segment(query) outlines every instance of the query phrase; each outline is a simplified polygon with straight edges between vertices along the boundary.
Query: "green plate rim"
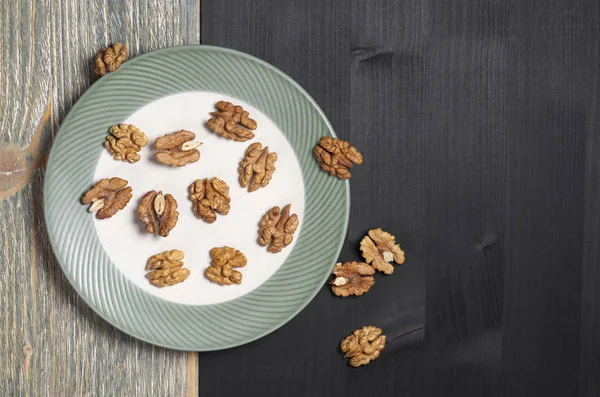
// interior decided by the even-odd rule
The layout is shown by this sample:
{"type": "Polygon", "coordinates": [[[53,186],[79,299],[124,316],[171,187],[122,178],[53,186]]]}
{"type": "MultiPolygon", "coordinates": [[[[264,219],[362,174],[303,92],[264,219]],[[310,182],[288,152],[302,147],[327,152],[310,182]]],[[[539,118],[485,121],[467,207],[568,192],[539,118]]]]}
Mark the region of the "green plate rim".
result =
{"type": "MultiPolygon", "coordinates": [[[[126,326],[103,308],[101,303],[89,289],[95,287],[81,285],[75,274],[78,270],[78,266],[70,266],[68,262],[75,259],[65,257],[69,251],[65,252],[65,243],[70,247],[70,242],[65,242],[65,234],[74,238],[73,232],[60,227],[58,211],[62,212],[63,207],[57,208],[57,200],[65,198],[60,194],[66,195],[62,190],[58,192],[53,187],[65,160],[57,164],[64,151],[72,150],[78,142],[62,142],[67,134],[73,135],[73,124],[79,112],[83,111],[88,103],[93,104],[94,96],[101,95],[104,87],[124,83],[123,78],[130,75],[134,76],[144,64],[157,60],[162,62],[168,54],[177,53],[193,57],[218,54],[227,59],[239,57],[246,60],[250,66],[258,65],[257,70],[267,70],[268,82],[283,84],[282,88],[291,88],[290,92],[296,94],[295,98],[283,98],[301,105],[303,110],[316,111],[318,118],[311,120],[317,124],[324,123],[320,131],[325,133],[321,135],[336,136],[328,119],[312,97],[293,79],[272,65],[251,55],[231,49],[206,45],[188,45],[160,49],[141,55],[125,62],[117,72],[105,76],[95,82],[76,102],[61,125],[50,152],[44,180],[44,215],[51,245],[64,274],[78,294],[99,316],[118,329],[140,340],[159,346],[172,349],[190,351],[210,351],[226,349],[249,343],[270,334],[290,321],[312,301],[327,279],[341,251],[347,232],[350,210],[350,189],[348,181],[341,182],[318,169],[318,164],[312,159],[312,166],[302,162],[298,153],[294,148],[301,164],[305,188],[307,188],[305,170],[308,167],[312,177],[337,192],[342,191],[343,195],[341,199],[344,205],[341,211],[343,221],[339,226],[339,231],[335,239],[335,247],[326,258],[326,266],[316,266],[320,276],[311,282],[312,288],[306,290],[304,298],[288,313],[250,337],[242,337],[234,341],[203,345],[194,339],[186,341],[180,340],[173,343],[157,340],[151,336],[153,332],[146,334],[126,326]],[[313,172],[316,167],[317,172],[313,172]]],[[[306,227],[303,226],[294,249],[281,267],[272,277],[252,292],[227,302],[210,305],[183,305],[162,300],[142,290],[122,275],[110,261],[95,265],[99,271],[103,270],[102,266],[112,266],[112,268],[104,267],[110,272],[117,272],[117,282],[131,284],[136,291],[126,291],[128,298],[139,295],[150,300],[154,304],[158,301],[167,306],[185,306],[189,308],[206,308],[233,307],[237,305],[240,310],[247,311],[243,304],[247,297],[260,289],[278,275],[294,255],[306,236],[306,227]]],[[[95,132],[78,135],[99,135],[83,142],[89,142],[89,146],[82,152],[82,157],[97,159],[103,149],[101,143],[105,138],[108,125],[114,124],[109,117],[103,117],[108,120],[97,130],[103,130],[102,134],[95,132]]],[[[90,224],[93,230],[97,244],[101,245],[93,227],[92,218],[78,202],[73,207],[72,222],[81,221],[81,229],[87,229],[89,238],[90,224]]],[[[73,181],[80,186],[69,195],[80,197],[94,182],[91,177],[86,178],[82,177],[84,181],[73,181]],[[79,190],[82,183],[87,188],[79,190]]],[[[267,114],[284,131],[284,127],[267,111],[246,98],[241,98],[267,114]]],[[[230,65],[231,70],[226,70],[225,75],[239,71],[236,65],[230,65]]],[[[186,92],[174,89],[169,95],[186,92]]],[[[225,94],[233,96],[230,91],[224,88],[225,94]]],[[[139,196],[134,192],[133,204],[139,196]]],[[[306,199],[305,205],[308,216],[308,199],[306,199]]],[[[95,167],[90,167],[92,177],[95,167]]],[[[213,319],[219,317],[213,312],[213,319]]],[[[102,256],[102,251],[95,254],[102,256]]],[[[288,140],[291,138],[284,132],[288,140]]],[[[154,330],[155,334],[162,330],[154,330]]],[[[312,152],[312,147],[306,149],[312,152]]],[[[75,171],[81,173],[86,171],[75,171]]]]}

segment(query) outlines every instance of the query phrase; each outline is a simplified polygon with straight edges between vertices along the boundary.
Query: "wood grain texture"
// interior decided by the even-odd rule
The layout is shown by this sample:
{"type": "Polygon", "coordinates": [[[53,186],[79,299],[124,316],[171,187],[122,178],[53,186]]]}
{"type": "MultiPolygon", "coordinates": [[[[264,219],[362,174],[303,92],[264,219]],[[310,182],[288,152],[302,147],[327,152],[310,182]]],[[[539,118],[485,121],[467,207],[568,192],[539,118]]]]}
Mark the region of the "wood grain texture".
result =
{"type": "Polygon", "coordinates": [[[197,362],[195,353],[176,352],[154,347],[124,335],[94,314],[77,295],[63,276],[49,245],[43,219],[42,191],[44,172],[43,166],[52,140],[61,122],[76,100],[96,78],[92,73],[93,54],[99,49],[114,41],[126,42],[132,56],[167,46],[199,43],[199,26],[200,6],[198,0],[128,0],[34,1],[0,1],[0,138],[0,306],[4,308],[0,313],[0,391],[2,395],[37,396],[191,396],[197,394],[197,362]]]}
{"type": "Polygon", "coordinates": [[[359,298],[336,299],[325,286],[313,302],[289,324],[264,339],[233,350],[202,355],[200,391],[202,396],[235,395],[344,396],[596,396],[599,392],[600,274],[598,270],[600,197],[598,126],[595,115],[598,110],[599,10],[595,2],[486,0],[448,1],[417,0],[395,1],[326,1],[262,1],[203,0],[202,43],[229,46],[261,57],[282,69],[304,86],[326,112],[338,134],[356,145],[365,154],[365,163],[353,172],[351,221],[341,260],[359,259],[358,242],[369,228],[379,226],[395,234],[407,253],[406,264],[389,277],[378,275],[372,291],[359,298]],[[382,327],[390,340],[381,357],[372,365],[357,370],[347,367],[338,349],[339,340],[364,323],[382,327]],[[236,382],[221,383],[220,370],[234,366],[238,369],[236,382]],[[224,29],[225,15],[235,21],[224,29]]]}

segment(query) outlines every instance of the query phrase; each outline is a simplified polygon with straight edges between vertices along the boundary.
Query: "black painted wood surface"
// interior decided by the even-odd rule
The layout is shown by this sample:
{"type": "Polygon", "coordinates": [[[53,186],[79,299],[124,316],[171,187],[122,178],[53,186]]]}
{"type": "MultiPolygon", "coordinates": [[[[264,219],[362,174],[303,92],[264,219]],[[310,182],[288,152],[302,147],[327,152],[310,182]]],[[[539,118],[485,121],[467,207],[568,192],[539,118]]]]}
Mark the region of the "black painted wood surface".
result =
{"type": "Polygon", "coordinates": [[[395,234],[408,259],[392,276],[377,275],[375,287],[363,297],[337,298],[325,286],[312,303],[286,326],[263,339],[240,348],[200,355],[200,396],[600,396],[599,302],[600,218],[600,137],[596,120],[598,85],[599,5],[596,1],[526,0],[292,0],[203,0],[201,4],[201,42],[245,51],[278,66],[305,87],[325,111],[339,136],[350,141],[365,155],[365,164],[353,171],[351,220],[341,260],[359,260],[358,242],[369,228],[381,227],[395,234]],[[389,340],[382,356],[368,367],[353,369],[342,358],[338,342],[353,330],[367,323],[382,327],[389,340]]]}

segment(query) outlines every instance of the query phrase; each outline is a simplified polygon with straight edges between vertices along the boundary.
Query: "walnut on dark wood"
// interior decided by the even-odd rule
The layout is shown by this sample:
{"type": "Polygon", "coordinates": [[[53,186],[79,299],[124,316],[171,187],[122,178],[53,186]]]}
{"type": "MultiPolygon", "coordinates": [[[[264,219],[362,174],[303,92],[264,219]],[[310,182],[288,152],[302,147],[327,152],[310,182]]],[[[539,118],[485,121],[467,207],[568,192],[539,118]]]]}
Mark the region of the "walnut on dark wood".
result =
{"type": "Polygon", "coordinates": [[[386,336],[382,334],[382,330],[374,326],[364,326],[360,329],[357,329],[350,335],[343,340],[340,345],[340,349],[345,353],[344,358],[350,358],[350,365],[354,367],[358,367],[362,365],[366,365],[380,356],[380,352],[384,349],[386,341],[386,336]]]}
{"type": "Polygon", "coordinates": [[[394,272],[394,268],[391,262],[395,262],[398,264],[403,264],[405,260],[405,253],[395,241],[395,237],[379,228],[369,231],[367,236],[364,237],[360,244],[360,249],[365,260],[368,263],[375,269],[389,275],[394,272]]]}
{"type": "Polygon", "coordinates": [[[291,204],[287,204],[282,210],[276,205],[263,216],[259,224],[259,232],[258,243],[262,246],[268,246],[267,252],[277,253],[290,244],[293,240],[293,236],[299,224],[298,218],[296,214],[290,214],[291,208],[291,204]]]}
{"type": "Polygon", "coordinates": [[[197,218],[202,218],[206,223],[211,223],[215,222],[217,217],[216,213],[223,215],[228,215],[230,208],[230,203],[229,188],[226,182],[216,177],[211,178],[199,179],[190,185],[188,189],[189,197],[193,204],[193,211],[197,218]]]}
{"type": "Polygon", "coordinates": [[[163,195],[162,191],[158,192],[152,190],[144,195],[138,207],[139,219],[146,225],[145,230],[151,234],[155,234],[158,230],[158,236],[167,237],[178,221],[177,203],[174,197],[170,194],[163,195]]]}
{"type": "Polygon", "coordinates": [[[196,163],[200,158],[200,152],[197,148],[203,143],[194,141],[196,136],[193,132],[186,130],[182,130],[162,136],[164,137],[157,138],[155,144],[157,151],[154,155],[156,159],[159,163],[176,167],[182,167],[189,163],[196,163]]]}
{"type": "Polygon", "coordinates": [[[89,212],[96,212],[97,219],[105,219],[111,217],[126,206],[132,197],[132,188],[127,185],[129,181],[116,177],[99,180],[90,190],[86,192],[82,199],[82,203],[85,205],[91,204],[89,212]]]}
{"type": "Polygon", "coordinates": [[[319,144],[314,148],[313,153],[317,161],[319,162],[322,169],[331,175],[343,180],[351,178],[350,168],[351,170],[354,164],[362,164],[363,160],[363,156],[356,148],[345,141],[335,138],[326,136],[321,138],[319,144]]]}
{"type": "Polygon", "coordinates": [[[333,271],[334,279],[329,283],[335,295],[345,297],[352,295],[359,296],[369,291],[369,290],[375,282],[373,275],[376,271],[371,266],[365,263],[351,261],[353,262],[338,263],[335,265],[333,271]]]}
{"type": "Polygon", "coordinates": [[[249,117],[249,113],[244,110],[242,106],[236,106],[229,102],[223,101],[219,101],[216,105],[218,112],[212,112],[207,125],[213,132],[225,138],[237,141],[246,141],[255,137],[252,131],[256,129],[257,125],[255,121],[249,117]]]}
{"type": "Polygon", "coordinates": [[[190,276],[190,270],[187,268],[183,268],[184,251],[178,250],[170,250],[151,256],[147,262],[146,271],[150,271],[146,275],[151,284],[161,288],[174,285],[184,281],[190,276]]]}
{"type": "Polygon", "coordinates": [[[261,143],[257,142],[250,145],[246,150],[244,159],[240,163],[238,169],[240,186],[245,188],[249,186],[248,191],[252,192],[262,187],[267,186],[270,181],[275,170],[274,164],[277,159],[277,153],[269,153],[268,146],[263,149],[261,143]]]}
{"type": "Polygon", "coordinates": [[[114,43],[113,45],[103,49],[96,54],[95,61],[95,65],[94,72],[100,76],[104,76],[108,72],[115,72],[127,58],[127,47],[121,43],[114,43]]]}

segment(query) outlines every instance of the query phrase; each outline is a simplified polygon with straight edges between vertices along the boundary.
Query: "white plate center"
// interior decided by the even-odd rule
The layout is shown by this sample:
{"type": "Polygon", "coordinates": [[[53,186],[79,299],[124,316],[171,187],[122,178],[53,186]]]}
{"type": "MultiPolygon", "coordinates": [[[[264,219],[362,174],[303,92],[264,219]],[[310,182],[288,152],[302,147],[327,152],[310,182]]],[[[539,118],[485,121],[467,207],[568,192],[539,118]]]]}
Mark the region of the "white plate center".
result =
{"type": "Polygon", "coordinates": [[[248,293],[258,287],[277,271],[290,253],[296,240],[281,252],[273,255],[257,244],[258,224],[265,212],[276,205],[282,207],[288,203],[292,203],[292,212],[297,214],[301,223],[295,234],[295,239],[299,236],[304,214],[304,188],[300,165],[291,146],[281,131],[270,119],[248,104],[222,94],[203,92],[188,92],[162,98],[147,105],[137,111],[123,123],[135,125],[147,134],[150,144],[140,152],[142,159],[134,164],[116,161],[105,150],[101,156],[95,172],[95,181],[116,176],[126,179],[133,190],[133,197],[127,207],[108,220],[95,220],[96,230],[107,253],[118,268],[131,280],[144,290],[163,299],[183,304],[207,305],[227,301],[248,293]],[[224,179],[230,187],[231,209],[227,216],[217,215],[217,221],[210,225],[194,216],[187,191],[189,185],[197,179],[214,176],[224,179]],[[144,231],[143,224],[139,221],[137,207],[142,196],[151,189],[174,195],[178,203],[179,220],[176,226],[166,238],[151,235],[144,231]],[[208,130],[206,123],[219,100],[225,100],[244,107],[258,124],[255,139],[245,142],[235,142],[220,137],[208,130]],[[153,144],[156,137],[186,128],[196,134],[196,140],[205,143],[200,147],[201,157],[198,162],[178,169],[157,163],[153,156],[153,144]],[[260,142],[278,154],[275,173],[268,186],[251,193],[239,186],[237,169],[247,147],[254,142],[260,142]],[[249,259],[246,267],[238,269],[244,276],[241,285],[222,286],[209,282],[203,274],[210,261],[209,249],[225,245],[240,249],[249,259]],[[150,284],[145,276],[146,262],[150,256],[170,249],[179,249],[185,252],[184,266],[190,269],[191,274],[185,282],[170,287],[158,288],[150,284]]]}

